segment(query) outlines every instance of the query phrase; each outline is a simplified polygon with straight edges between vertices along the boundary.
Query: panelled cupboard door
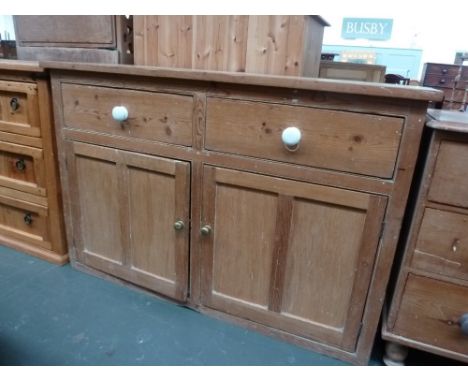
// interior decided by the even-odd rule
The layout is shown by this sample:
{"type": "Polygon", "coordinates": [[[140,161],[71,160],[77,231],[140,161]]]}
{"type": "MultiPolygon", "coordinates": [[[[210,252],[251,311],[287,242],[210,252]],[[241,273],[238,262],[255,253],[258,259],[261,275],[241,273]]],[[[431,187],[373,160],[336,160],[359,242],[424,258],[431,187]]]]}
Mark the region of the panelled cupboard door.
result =
{"type": "Polygon", "coordinates": [[[178,300],[185,300],[187,293],[188,271],[189,211],[189,185],[190,168],[188,163],[109,148],[74,142],[70,144],[72,148],[69,152],[68,164],[70,173],[69,177],[72,205],[73,227],[78,260],[84,264],[150,289],[178,300]]]}
{"type": "Polygon", "coordinates": [[[351,351],[355,349],[374,261],[378,248],[380,234],[387,198],[364,193],[238,171],[204,166],[202,226],[201,232],[203,265],[202,272],[203,305],[279,329],[351,351]]]}

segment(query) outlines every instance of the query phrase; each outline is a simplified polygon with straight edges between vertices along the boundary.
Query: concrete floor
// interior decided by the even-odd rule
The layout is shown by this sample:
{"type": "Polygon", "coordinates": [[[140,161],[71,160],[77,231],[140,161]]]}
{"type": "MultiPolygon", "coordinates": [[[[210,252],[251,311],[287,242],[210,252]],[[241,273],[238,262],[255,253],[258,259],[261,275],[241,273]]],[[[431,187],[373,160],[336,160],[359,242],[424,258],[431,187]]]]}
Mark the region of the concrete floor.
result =
{"type": "Polygon", "coordinates": [[[0,365],[334,365],[347,365],[342,362],[232,324],[206,316],[145,293],[128,288],[73,269],[70,265],[60,267],[0,246],[0,365]]]}

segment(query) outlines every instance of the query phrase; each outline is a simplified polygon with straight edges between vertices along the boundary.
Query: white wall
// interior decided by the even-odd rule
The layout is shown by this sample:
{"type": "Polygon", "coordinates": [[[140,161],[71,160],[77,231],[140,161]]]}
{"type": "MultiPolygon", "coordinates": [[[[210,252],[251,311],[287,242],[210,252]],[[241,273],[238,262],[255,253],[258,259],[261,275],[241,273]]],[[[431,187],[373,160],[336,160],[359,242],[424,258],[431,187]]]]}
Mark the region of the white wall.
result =
{"type": "MultiPolygon", "coordinates": [[[[414,2],[408,0],[408,7],[401,8],[400,12],[380,11],[371,12],[354,10],[349,6],[329,14],[321,14],[332,26],[325,29],[323,44],[336,45],[347,45],[422,49],[422,63],[430,62],[453,63],[456,51],[468,51],[468,28],[466,6],[459,9],[460,3],[453,4],[449,1],[443,1],[437,5],[431,2],[414,2]],[[345,40],[341,38],[342,21],[344,17],[363,18],[393,18],[392,38],[388,41],[372,41],[359,39],[355,40],[345,40]],[[411,9],[411,2],[417,5],[416,9],[411,9]]],[[[375,3],[384,5],[384,1],[375,3]]],[[[393,1],[388,1],[390,7],[393,1]]]]}
{"type": "Polygon", "coordinates": [[[12,16],[4,15],[0,15],[0,34],[2,39],[8,39],[5,37],[8,37],[8,32],[9,34],[9,39],[14,41],[15,37],[13,20],[12,16]]]}

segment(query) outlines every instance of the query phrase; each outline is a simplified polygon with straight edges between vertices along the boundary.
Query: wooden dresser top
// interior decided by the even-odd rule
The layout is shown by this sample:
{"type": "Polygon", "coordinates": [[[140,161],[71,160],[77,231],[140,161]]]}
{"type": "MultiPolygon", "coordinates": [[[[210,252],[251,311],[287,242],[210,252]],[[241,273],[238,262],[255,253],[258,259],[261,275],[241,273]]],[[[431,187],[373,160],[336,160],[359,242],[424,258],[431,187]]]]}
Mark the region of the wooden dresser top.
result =
{"type": "Polygon", "coordinates": [[[40,66],[39,62],[35,61],[27,61],[8,59],[0,59],[0,70],[20,71],[23,72],[43,72],[46,70],[44,67],[40,66]]]}
{"type": "Polygon", "coordinates": [[[339,93],[415,100],[424,101],[442,101],[443,93],[438,90],[426,87],[408,86],[378,83],[367,83],[352,81],[297,77],[278,76],[231,72],[206,71],[142,66],[77,63],[48,61],[39,63],[44,69],[52,69],[124,75],[129,75],[160,78],[169,78],[198,81],[260,86],[264,86],[339,93]]]}
{"type": "Polygon", "coordinates": [[[468,113],[456,111],[436,109],[428,109],[427,116],[427,126],[436,129],[440,130],[460,132],[464,133],[468,133],[468,113]]]}

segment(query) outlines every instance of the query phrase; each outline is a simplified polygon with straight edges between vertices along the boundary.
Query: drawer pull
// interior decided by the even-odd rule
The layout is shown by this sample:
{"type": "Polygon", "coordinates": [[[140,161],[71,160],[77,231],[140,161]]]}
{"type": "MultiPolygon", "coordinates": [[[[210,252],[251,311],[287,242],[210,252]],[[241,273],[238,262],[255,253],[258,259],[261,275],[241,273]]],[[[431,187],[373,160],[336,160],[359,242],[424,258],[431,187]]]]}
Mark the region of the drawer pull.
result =
{"type": "Polygon", "coordinates": [[[127,120],[128,118],[128,109],[124,106],[114,106],[112,110],[112,115],[113,119],[119,122],[123,122],[127,120]]]}
{"type": "Polygon", "coordinates": [[[15,97],[12,97],[10,101],[10,107],[12,110],[14,112],[18,110],[20,106],[19,100],[15,97]]]}
{"type": "Polygon", "coordinates": [[[466,313],[462,315],[459,321],[460,326],[461,330],[464,335],[468,335],[468,313],[466,313]]]}
{"type": "Polygon", "coordinates": [[[442,74],[445,74],[449,71],[445,68],[442,69],[442,74]]]}
{"type": "Polygon", "coordinates": [[[212,231],[212,227],[210,225],[206,225],[202,227],[200,231],[202,235],[206,236],[210,234],[212,231]]]}
{"type": "Polygon", "coordinates": [[[287,127],[287,128],[283,130],[281,137],[284,145],[287,150],[293,152],[297,150],[302,137],[301,130],[296,127],[287,127]]]}
{"type": "Polygon", "coordinates": [[[181,220],[179,220],[174,223],[174,229],[178,231],[183,230],[185,226],[183,221],[181,220]]]}
{"type": "Polygon", "coordinates": [[[23,221],[24,219],[25,224],[30,225],[32,224],[33,220],[31,213],[26,213],[24,216],[23,221]]]}
{"type": "Polygon", "coordinates": [[[442,78],[442,79],[439,80],[440,85],[441,84],[445,84],[446,80],[442,78]]]}
{"type": "Polygon", "coordinates": [[[24,171],[26,168],[26,164],[24,160],[25,159],[20,159],[15,162],[15,166],[18,171],[24,171]]]}

